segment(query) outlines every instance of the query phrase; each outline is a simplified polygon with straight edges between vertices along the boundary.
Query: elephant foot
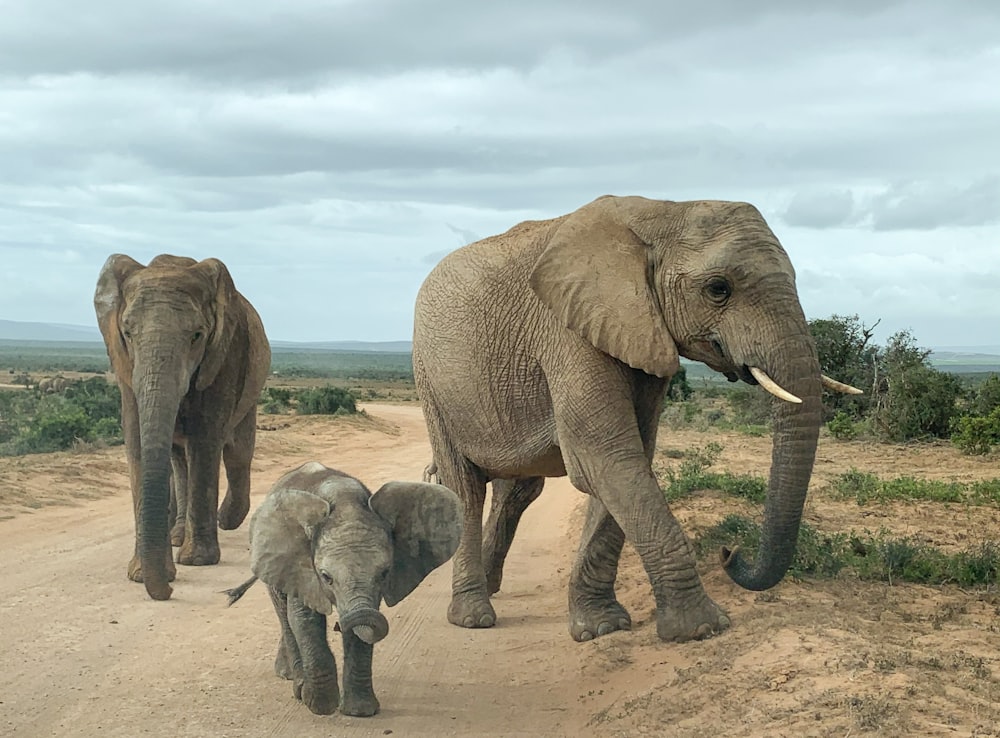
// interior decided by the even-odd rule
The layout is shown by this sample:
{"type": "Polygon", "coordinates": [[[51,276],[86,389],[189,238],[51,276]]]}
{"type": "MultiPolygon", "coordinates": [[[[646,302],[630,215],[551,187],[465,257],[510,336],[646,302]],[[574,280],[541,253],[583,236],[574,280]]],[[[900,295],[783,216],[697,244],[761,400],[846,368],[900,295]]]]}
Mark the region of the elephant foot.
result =
{"type": "MultiPolygon", "coordinates": [[[[129,563],[127,571],[128,579],[134,582],[143,583],[141,561],[138,556],[133,556],[129,563]]],[[[168,581],[173,582],[176,577],[176,567],[171,557],[168,555],[166,568],[168,581]]]]}
{"type": "Polygon", "coordinates": [[[198,566],[213,565],[219,563],[221,555],[218,541],[208,542],[198,542],[188,539],[183,544],[178,551],[177,562],[187,566],[198,566]]]}
{"type": "Polygon", "coordinates": [[[609,598],[598,599],[581,597],[571,599],[569,616],[571,637],[578,642],[583,642],[621,630],[630,630],[632,625],[630,614],[613,596],[609,598]]]}
{"type": "Polygon", "coordinates": [[[448,610],[448,621],[455,625],[466,628],[486,628],[493,627],[496,623],[496,613],[487,596],[463,595],[454,595],[448,610]]]}
{"type": "Polygon", "coordinates": [[[172,547],[179,547],[183,545],[185,537],[186,529],[185,523],[179,522],[172,527],[170,534],[170,539],[172,547]]]}
{"type": "Polygon", "coordinates": [[[369,717],[374,715],[379,712],[380,708],[379,702],[375,696],[373,691],[368,690],[368,692],[358,695],[345,693],[340,706],[340,710],[343,714],[356,717],[369,717]]]}
{"type": "Polygon", "coordinates": [[[249,511],[250,505],[249,497],[234,502],[232,497],[228,492],[218,511],[218,525],[220,529],[227,530],[233,530],[239,527],[245,519],[249,511]]]}
{"type": "Polygon", "coordinates": [[[315,684],[312,680],[296,680],[293,686],[293,694],[307,706],[312,713],[319,715],[332,715],[338,710],[340,700],[339,688],[335,680],[332,684],[315,684]]]}
{"type": "Polygon", "coordinates": [[[677,642],[706,639],[722,632],[730,627],[732,621],[727,614],[706,595],[702,595],[700,601],[695,604],[681,607],[657,609],[657,634],[661,640],[677,642]]]}

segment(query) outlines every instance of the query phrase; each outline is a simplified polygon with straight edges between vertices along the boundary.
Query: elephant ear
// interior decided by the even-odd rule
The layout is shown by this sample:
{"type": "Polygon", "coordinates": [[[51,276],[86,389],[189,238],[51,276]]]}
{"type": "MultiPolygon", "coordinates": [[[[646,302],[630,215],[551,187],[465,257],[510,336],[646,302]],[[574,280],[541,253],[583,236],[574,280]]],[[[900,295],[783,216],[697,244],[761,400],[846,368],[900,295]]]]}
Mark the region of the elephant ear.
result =
{"type": "Polygon", "coordinates": [[[679,367],[678,350],[667,328],[652,284],[653,264],[651,247],[630,228],[629,222],[636,219],[662,218],[665,204],[638,198],[620,198],[605,196],[568,215],[556,230],[536,263],[530,276],[531,287],[540,300],[553,311],[562,325],[580,335],[595,347],[632,367],[660,377],[671,377],[679,367]]]}
{"type": "Polygon", "coordinates": [[[381,487],[370,499],[369,503],[373,511],[389,523],[393,538],[393,563],[383,590],[383,597],[388,607],[392,607],[408,595],[429,573],[452,557],[458,546],[462,532],[462,507],[458,496],[448,488],[438,484],[401,482],[389,482],[381,487]]]}
{"type": "Polygon", "coordinates": [[[105,342],[112,367],[117,377],[127,382],[131,382],[132,365],[119,324],[123,304],[122,295],[122,286],[127,278],[145,267],[125,254],[112,254],[106,261],[99,275],[94,297],[94,305],[99,327],[105,342]]]}
{"type": "Polygon", "coordinates": [[[215,288],[214,299],[210,307],[214,315],[214,325],[208,337],[204,356],[198,370],[195,386],[198,391],[203,391],[213,384],[226,359],[229,347],[236,330],[235,305],[237,294],[234,283],[226,266],[220,260],[212,258],[197,263],[192,268],[202,273],[211,281],[215,288]]]}
{"type": "Polygon", "coordinates": [[[251,568],[256,576],[267,584],[291,596],[299,598],[311,609],[327,615],[332,611],[331,603],[323,589],[312,562],[312,541],[317,528],[328,518],[331,507],[326,501],[312,493],[297,489],[278,486],[265,498],[254,514],[250,522],[251,568]]]}

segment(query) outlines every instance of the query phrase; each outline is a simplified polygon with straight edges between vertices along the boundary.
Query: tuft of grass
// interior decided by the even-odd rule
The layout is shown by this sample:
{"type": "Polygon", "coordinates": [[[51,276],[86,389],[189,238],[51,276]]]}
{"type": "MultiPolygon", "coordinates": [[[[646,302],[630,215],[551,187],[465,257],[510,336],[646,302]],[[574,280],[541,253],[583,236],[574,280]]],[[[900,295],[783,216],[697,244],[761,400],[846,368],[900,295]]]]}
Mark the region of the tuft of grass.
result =
{"type": "MultiPolygon", "coordinates": [[[[800,527],[796,553],[789,571],[793,576],[813,578],[829,578],[849,569],[860,579],[867,581],[902,582],[937,585],[984,586],[995,585],[1000,579],[1000,543],[985,541],[955,553],[949,553],[911,537],[894,537],[886,531],[857,533],[822,533],[804,522],[800,527]]],[[[761,529],[759,524],[739,515],[729,515],[719,523],[703,532],[696,540],[695,547],[699,557],[714,555],[722,545],[732,548],[736,544],[749,551],[757,551],[760,541],[761,529]]]]}
{"type": "Polygon", "coordinates": [[[668,501],[674,501],[699,490],[718,490],[724,493],[756,502],[764,502],[768,485],[766,478],[748,474],[735,474],[728,472],[712,472],[708,470],[717,460],[724,448],[716,442],[709,442],[706,446],[693,448],[684,454],[684,459],[676,469],[668,468],[660,474],[660,484],[668,501]]]}
{"type": "Polygon", "coordinates": [[[1000,479],[985,480],[969,483],[950,481],[920,479],[908,476],[903,476],[891,479],[882,479],[875,475],[852,468],[836,477],[831,484],[833,491],[843,499],[855,499],[860,506],[870,502],[913,501],[918,500],[945,503],[960,503],[978,505],[1000,503],[1000,479]]]}

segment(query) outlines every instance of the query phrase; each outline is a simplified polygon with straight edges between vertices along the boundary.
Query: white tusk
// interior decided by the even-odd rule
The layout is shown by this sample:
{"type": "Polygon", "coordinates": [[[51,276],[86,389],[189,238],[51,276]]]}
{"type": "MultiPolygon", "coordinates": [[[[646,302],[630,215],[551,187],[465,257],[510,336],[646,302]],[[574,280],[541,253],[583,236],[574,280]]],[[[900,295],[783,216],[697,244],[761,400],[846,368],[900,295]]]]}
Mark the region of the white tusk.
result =
{"type": "Polygon", "coordinates": [[[829,390],[845,394],[858,395],[864,394],[863,390],[857,388],[840,382],[825,375],[821,375],[822,383],[829,390]]]}
{"type": "Polygon", "coordinates": [[[760,385],[762,387],[776,397],[782,400],[797,404],[802,402],[802,400],[781,387],[761,369],[757,367],[749,367],[750,372],[760,385]]]}

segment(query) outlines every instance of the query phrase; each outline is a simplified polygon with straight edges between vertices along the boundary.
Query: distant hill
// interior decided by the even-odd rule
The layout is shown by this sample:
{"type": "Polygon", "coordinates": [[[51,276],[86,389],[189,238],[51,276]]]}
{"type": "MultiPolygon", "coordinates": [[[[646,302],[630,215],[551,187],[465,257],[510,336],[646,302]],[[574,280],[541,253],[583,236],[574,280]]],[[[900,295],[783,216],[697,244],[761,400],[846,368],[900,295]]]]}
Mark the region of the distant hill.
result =
{"type": "Polygon", "coordinates": [[[103,341],[97,326],[87,326],[18,321],[0,320],[0,339],[9,340],[22,340],[50,342],[55,341],[71,341],[78,342],[103,341]]]}
{"type": "Polygon", "coordinates": [[[273,350],[306,351],[310,350],[321,351],[366,352],[387,353],[410,353],[412,349],[412,343],[407,341],[368,342],[362,341],[336,341],[314,342],[292,342],[276,340],[270,342],[273,350]]]}
{"type": "MultiPolygon", "coordinates": [[[[0,341],[25,341],[49,343],[66,341],[75,343],[104,342],[97,326],[89,326],[0,320],[0,341]]],[[[288,350],[302,351],[306,350],[329,351],[392,353],[409,353],[411,349],[411,341],[389,341],[383,342],[347,341],[296,342],[273,340],[272,347],[275,351],[288,350]]]]}

